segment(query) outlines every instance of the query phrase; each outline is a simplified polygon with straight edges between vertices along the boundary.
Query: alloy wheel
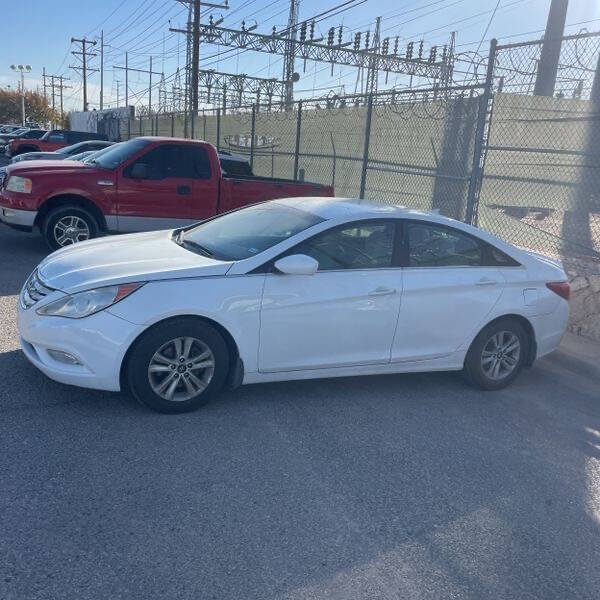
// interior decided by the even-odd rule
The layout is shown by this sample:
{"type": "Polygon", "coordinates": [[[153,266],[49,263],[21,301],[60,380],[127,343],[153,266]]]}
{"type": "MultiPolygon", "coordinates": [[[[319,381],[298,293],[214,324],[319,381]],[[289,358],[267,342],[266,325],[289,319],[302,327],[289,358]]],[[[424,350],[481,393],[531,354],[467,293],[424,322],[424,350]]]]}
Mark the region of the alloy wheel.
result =
{"type": "Polygon", "coordinates": [[[68,245],[87,240],[90,238],[90,229],[85,220],[80,217],[73,215],[67,215],[58,220],[54,226],[53,233],[57,244],[62,247],[68,245]]]}
{"type": "Polygon", "coordinates": [[[521,344],[517,335],[509,331],[502,331],[494,333],[488,340],[484,346],[481,357],[481,366],[484,373],[491,380],[498,381],[507,377],[518,367],[521,350],[521,344]]]}
{"type": "Polygon", "coordinates": [[[215,368],[215,359],[212,351],[205,343],[195,337],[178,337],[162,345],[154,354],[148,366],[148,380],[153,391],[164,400],[176,402],[184,402],[197,396],[205,390],[212,380],[215,368]]]}

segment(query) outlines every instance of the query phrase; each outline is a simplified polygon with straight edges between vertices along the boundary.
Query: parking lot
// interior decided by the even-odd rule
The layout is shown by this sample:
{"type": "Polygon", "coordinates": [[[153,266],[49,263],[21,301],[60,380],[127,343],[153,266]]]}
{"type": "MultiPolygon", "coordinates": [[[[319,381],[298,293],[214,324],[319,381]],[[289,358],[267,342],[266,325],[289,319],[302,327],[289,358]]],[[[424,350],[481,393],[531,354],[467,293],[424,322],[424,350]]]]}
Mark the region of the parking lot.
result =
{"type": "Polygon", "coordinates": [[[125,396],[72,388],[52,382],[28,364],[19,349],[15,320],[18,291],[29,272],[47,252],[40,237],[13,232],[0,226],[0,412],[0,520],[0,598],[20,600],[51,599],[282,599],[597,598],[600,587],[600,346],[569,335],[559,351],[535,364],[510,389],[486,394],[465,386],[458,374],[426,374],[298,382],[250,386],[226,394],[198,413],[168,417],[152,413],[125,396]]]}

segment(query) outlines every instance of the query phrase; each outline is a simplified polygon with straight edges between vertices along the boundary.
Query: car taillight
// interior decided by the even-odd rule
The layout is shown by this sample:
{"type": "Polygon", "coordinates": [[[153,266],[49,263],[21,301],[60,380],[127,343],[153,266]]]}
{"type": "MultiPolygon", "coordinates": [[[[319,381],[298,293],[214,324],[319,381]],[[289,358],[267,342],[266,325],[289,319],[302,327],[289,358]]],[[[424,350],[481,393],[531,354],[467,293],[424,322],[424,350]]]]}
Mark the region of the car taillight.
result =
{"type": "Polygon", "coordinates": [[[547,288],[549,289],[564,299],[568,301],[570,296],[570,286],[569,282],[563,281],[565,282],[550,282],[546,283],[547,288]]]}

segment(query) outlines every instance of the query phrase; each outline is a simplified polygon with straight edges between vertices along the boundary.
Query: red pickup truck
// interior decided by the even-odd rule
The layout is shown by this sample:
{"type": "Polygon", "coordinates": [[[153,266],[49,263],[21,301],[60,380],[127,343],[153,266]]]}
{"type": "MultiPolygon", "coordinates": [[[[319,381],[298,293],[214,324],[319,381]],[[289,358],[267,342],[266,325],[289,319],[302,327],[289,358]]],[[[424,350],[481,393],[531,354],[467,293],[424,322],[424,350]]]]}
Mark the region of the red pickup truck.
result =
{"type": "Polygon", "coordinates": [[[37,139],[33,139],[30,133],[39,130],[31,130],[21,137],[11,139],[7,145],[6,154],[13,157],[26,152],[53,152],[63,147],[84,141],[93,140],[107,140],[107,135],[81,131],[61,130],[54,130],[48,131],[37,137],[37,139]]]}
{"type": "Polygon", "coordinates": [[[216,149],[210,143],[183,139],[151,137],[139,137],[106,149],[83,162],[65,161],[35,161],[11,164],[0,175],[0,221],[24,231],[39,230],[53,249],[95,237],[105,232],[133,232],[173,228],[196,222],[250,204],[282,197],[315,196],[333,196],[333,187],[312,183],[253,176],[228,176],[223,174],[216,149]]]}

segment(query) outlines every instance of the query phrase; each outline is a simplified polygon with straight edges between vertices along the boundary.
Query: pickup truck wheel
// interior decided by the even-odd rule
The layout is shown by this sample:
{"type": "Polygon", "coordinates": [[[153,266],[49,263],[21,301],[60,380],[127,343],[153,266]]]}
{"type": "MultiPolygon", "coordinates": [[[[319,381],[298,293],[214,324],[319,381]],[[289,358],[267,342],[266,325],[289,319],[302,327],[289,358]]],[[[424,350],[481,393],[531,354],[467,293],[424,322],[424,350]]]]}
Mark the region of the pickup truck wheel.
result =
{"type": "Polygon", "coordinates": [[[98,224],[94,216],[84,209],[78,206],[61,206],[50,211],[43,222],[41,230],[46,241],[52,250],[56,250],[60,248],[96,237],[99,230],[98,224]]]}
{"type": "Polygon", "coordinates": [[[229,356],[226,344],[220,333],[209,324],[193,318],[184,317],[163,321],[141,336],[132,348],[126,371],[130,390],[135,398],[141,403],[158,412],[170,414],[192,411],[205,404],[211,396],[223,387],[229,368],[229,356]]]}

